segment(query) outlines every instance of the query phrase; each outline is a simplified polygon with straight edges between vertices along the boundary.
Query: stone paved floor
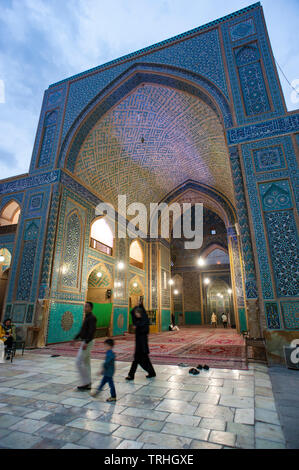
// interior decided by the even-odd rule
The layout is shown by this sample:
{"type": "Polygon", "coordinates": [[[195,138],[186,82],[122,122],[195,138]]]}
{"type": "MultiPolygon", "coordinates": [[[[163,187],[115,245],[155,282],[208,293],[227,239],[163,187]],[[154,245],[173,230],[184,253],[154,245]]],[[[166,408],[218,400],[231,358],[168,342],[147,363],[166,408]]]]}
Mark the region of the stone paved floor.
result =
{"type": "Polygon", "coordinates": [[[287,448],[292,449],[299,449],[299,370],[291,370],[281,366],[276,366],[269,369],[276,404],[278,413],[284,434],[285,435],[287,448]]]}
{"type": "MultiPolygon", "coordinates": [[[[272,386],[267,367],[260,365],[251,365],[248,371],[212,369],[197,376],[190,376],[186,367],[155,365],[158,376],[154,379],[146,379],[143,370],[137,372],[134,383],[124,382],[130,364],[118,361],[115,378],[118,400],[116,404],[105,403],[110,391],[106,390],[96,399],[91,397],[88,392],[78,392],[74,390],[77,377],[73,358],[61,357],[55,358],[26,352],[24,357],[17,356],[13,364],[0,364],[0,448],[123,448],[219,449],[224,448],[285,448],[285,441],[280,424],[272,391],[272,386]]],[[[92,359],[93,376],[95,380],[101,361],[92,359]]]]}

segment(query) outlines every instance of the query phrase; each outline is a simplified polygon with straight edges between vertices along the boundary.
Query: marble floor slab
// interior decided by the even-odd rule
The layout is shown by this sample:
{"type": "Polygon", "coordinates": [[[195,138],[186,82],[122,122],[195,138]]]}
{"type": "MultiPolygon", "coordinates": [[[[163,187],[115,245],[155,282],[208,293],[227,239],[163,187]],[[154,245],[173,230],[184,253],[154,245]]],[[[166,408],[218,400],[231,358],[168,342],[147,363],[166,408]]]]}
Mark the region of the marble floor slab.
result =
{"type": "MultiPolygon", "coordinates": [[[[160,449],[219,449],[230,448],[253,449],[284,448],[286,444],[276,403],[268,368],[257,364],[251,364],[248,370],[212,369],[202,372],[197,376],[190,376],[187,368],[176,366],[155,365],[157,377],[149,381],[142,370],[137,371],[134,382],[125,382],[131,364],[119,361],[116,365],[115,383],[118,399],[116,403],[105,402],[110,392],[107,386],[97,398],[91,397],[88,391],[76,392],[77,378],[74,358],[62,357],[57,358],[25,352],[24,357],[17,355],[13,363],[5,364],[0,369],[1,384],[0,389],[0,448],[41,449],[101,449],[160,449]]],[[[93,385],[99,382],[97,374],[102,361],[92,359],[93,385]]],[[[288,402],[283,394],[282,407],[287,407],[288,403],[296,403],[295,396],[288,402]]],[[[288,421],[292,427],[295,423],[290,416],[288,421]]]]}

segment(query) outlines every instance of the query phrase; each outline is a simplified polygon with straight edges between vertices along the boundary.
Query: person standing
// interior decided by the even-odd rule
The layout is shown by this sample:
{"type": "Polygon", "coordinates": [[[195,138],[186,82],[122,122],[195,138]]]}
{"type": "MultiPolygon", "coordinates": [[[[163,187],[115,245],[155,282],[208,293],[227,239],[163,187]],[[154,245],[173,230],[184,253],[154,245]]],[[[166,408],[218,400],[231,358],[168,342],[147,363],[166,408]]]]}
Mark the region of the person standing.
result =
{"type": "Polygon", "coordinates": [[[13,342],[15,339],[15,327],[16,326],[12,325],[11,319],[7,318],[1,326],[0,324],[0,338],[4,343],[5,347],[6,359],[9,360],[10,358],[13,342]]]}
{"type": "Polygon", "coordinates": [[[227,328],[227,324],[228,318],[227,320],[227,315],[223,312],[221,317],[224,329],[225,328],[227,328]]]}
{"type": "Polygon", "coordinates": [[[105,384],[108,383],[110,388],[111,397],[110,397],[105,401],[110,402],[116,402],[116,392],[113,380],[113,376],[115,371],[115,355],[113,350],[114,344],[114,339],[107,338],[104,343],[106,347],[106,351],[105,362],[103,363],[103,367],[100,373],[103,377],[101,382],[99,386],[95,391],[91,392],[91,396],[96,397],[102,390],[105,384]]]}
{"type": "Polygon", "coordinates": [[[148,336],[149,332],[149,320],[142,301],[141,301],[138,306],[133,309],[131,313],[132,315],[133,324],[135,327],[135,348],[134,359],[127,377],[126,376],[126,380],[134,380],[135,373],[139,364],[144,370],[148,372],[147,378],[151,378],[157,376],[149,358],[148,336]]]}
{"type": "Polygon", "coordinates": [[[215,313],[213,312],[211,316],[211,323],[214,328],[217,328],[217,317],[215,313]]]}
{"type": "Polygon", "coordinates": [[[76,358],[76,363],[80,378],[81,384],[77,388],[78,392],[79,391],[91,390],[91,372],[90,355],[96,330],[96,318],[92,312],[93,306],[93,302],[86,302],[84,308],[85,317],[81,328],[79,332],[76,336],[73,341],[80,339],[82,342],[76,358]]]}

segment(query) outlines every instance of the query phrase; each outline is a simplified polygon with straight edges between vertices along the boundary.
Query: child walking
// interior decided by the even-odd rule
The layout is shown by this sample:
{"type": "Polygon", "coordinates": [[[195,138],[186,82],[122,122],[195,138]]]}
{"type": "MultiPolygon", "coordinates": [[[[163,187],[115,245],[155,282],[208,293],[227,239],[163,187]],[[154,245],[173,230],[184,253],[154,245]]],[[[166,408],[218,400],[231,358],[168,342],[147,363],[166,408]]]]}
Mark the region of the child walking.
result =
{"type": "Polygon", "coordinates": [[[106,339],[104,343],[106,347],[106,353],[105,362],[103,363],[103,367],[100,373],[103,375],[102,381],[97,389],[91,392],[91,395],[95,397],[100,393],[106,383],[108,383],[110,388],[111,397],[110,397],[105,401],[110,402],[116,402],[116,393],[114,384],[113,380],[113,376],[115,371],[115,354],[113,350],[114,344],[114,340],[109,338],[110,339],[106,339]]]}

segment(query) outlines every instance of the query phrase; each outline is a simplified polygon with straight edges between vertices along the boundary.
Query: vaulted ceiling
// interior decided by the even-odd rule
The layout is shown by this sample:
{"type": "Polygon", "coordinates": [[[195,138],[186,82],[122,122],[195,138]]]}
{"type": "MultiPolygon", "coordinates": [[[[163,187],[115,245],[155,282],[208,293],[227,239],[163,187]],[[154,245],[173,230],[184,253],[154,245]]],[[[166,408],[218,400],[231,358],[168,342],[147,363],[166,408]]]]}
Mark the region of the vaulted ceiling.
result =
{"type": "Polygon", "coordinates": [[[188,93],[163,86],[151,84],[142,84],[104,115],[89,133],[82,146],[75,167],[75,174],[80,179],[103,199],[117,206],[117,195],[122,194],[127,195],[127,203],[140,202],[147,204],[160,201],[170,192],[189,179],[211,186],[223,193],[234,204],[233,192],[228,153],[221,124],[214,111],[200,99],[188,93]]]}

